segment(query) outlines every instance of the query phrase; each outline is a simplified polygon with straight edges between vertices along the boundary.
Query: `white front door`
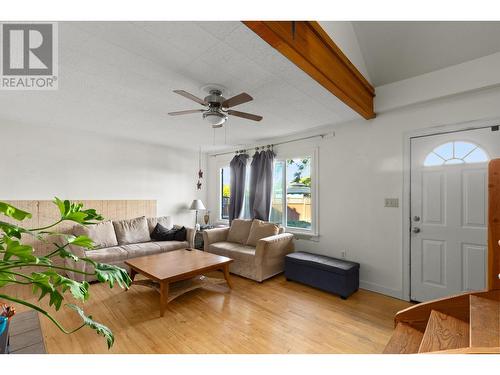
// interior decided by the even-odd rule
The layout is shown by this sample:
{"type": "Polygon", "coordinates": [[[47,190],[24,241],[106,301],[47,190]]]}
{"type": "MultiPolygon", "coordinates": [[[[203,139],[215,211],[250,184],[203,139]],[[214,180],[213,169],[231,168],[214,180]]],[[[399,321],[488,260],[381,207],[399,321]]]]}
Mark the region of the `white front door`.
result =
{"type": "Polygon", "coordinates": [[[459,293],[463,291],[484,289],[486,285],[487,255],[487,161],[491,158],[500,157],[500,132],[488,128],[445,134],[412,138],[411,145],[411,239],[410,245],[411,299],[420,302],[459,293]]]}

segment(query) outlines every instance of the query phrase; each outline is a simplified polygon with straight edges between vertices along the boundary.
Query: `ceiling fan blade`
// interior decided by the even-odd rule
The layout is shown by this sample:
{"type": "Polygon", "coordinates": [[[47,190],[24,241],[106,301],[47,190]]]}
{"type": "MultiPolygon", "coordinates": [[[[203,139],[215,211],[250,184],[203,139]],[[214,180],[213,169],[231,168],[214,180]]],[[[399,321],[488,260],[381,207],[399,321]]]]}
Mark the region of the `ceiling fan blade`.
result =
{"type": "Polygon", "coordinates": [[[229,108],[248,102],[253,100],[253,99],[249,94],[245,93],[241,93],[241,94],[234,96],[233,97],[226,100],[222,103],[222,107],[229,108]]]}
{"type": "Polygon", "coordinates": [[[252,114],[238,111],[230,110],[227,112],[230,116],[231,115],[247,119],[255,121],[260,121],[264,118],[261,116],[252,114]]]}
{"type": "Polygon", "coordinates": [[[199,113],[204,111],[204,109],[197,109],[195,110],[188,110],[173,112],[168,113],[168,115],[173,116],[189,114],[195,113],[199,113]]]}
{"type": "Polygon", "coordinates": [[[199,98],[194,95],[187,92],[188,91],[180,90],[173,90],[173,92],[185,97],[198,103],[202,105],[207,105],[207,103],[203,100],[199,98]]]}

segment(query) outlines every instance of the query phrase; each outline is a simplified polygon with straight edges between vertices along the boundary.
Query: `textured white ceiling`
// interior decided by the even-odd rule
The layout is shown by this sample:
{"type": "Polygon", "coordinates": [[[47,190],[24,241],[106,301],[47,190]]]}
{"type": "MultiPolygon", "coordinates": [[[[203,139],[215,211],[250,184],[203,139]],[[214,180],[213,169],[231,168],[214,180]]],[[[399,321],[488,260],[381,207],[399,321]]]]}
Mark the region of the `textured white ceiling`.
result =
{"type": "Polygon", "coordinates": [[[252,143],[268,138],[284,136],[311,128],[347,121],[359,116],[239,22],[60,22],[59,27],[59,89],[55,91],[0,91],[0,122],[16,121],[37,126],[51,126],[67,131],[78,129],[150,142],[196,149],[200,146],[205,150],[218,150],[232,145],[252,143]],[[226,86],[233,95],[245,91],[254,97],[254,101],[234,108],[243,111],[258,114],[265,118],[259,123],[232,117],[228,120],[226,130],[213,130],[196,114],[170,118],[166,112],[199,108],[197,104],[173,93],[172,89],[184,89],[202,98],[201,87],[208,83],[216,83],[226,86]]]}
{"type": "Polygon", "coordinates": [[[429,22],[352,22],[372,83],[376,86],[394,82],[423,74],[495,53],[500,51],[500,22],[429,22]]]}

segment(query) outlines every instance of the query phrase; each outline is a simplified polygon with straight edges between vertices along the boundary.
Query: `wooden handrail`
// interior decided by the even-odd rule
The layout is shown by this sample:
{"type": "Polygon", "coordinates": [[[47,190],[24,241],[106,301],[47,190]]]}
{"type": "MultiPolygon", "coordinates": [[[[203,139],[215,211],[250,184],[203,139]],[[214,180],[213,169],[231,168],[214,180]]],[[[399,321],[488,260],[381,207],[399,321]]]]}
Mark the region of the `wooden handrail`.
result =
{"type": "Polygon", "coordinates": [[[488,211],[488,290],[500,289],[500,204],[500,159],[495,159],[490,161],[488,171],[488,200],[489,204],[488,211]]]}

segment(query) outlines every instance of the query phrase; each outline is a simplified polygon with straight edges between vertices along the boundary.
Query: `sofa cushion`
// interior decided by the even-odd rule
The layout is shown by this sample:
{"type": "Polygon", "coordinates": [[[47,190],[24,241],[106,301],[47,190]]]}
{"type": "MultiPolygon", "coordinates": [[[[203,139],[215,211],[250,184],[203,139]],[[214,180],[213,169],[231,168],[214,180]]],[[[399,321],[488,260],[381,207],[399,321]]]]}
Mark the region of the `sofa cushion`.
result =
{"type": "Polygon", "coordinates": [[[246,242],[246,245],[251,246],[256,246],[258,241],[259,240],[270,236],[277,235],[279,231],[278,225],[272,223],[266,222],[260,220],[254,219],[251,226],[250,233],[246,242]]]}
{"type": "Polygon", "coordinates": [[[248,246],[235,243],[231,242],[223,241],[225,242],[219,242],[209,245],[208,251],[215,254],[228,257],[238,262],[245,262],[253,265],[255,258],[255,247],[248,246]]]}
{"type": "Polygon", "coordinates": [[[146,218],[144,216],[133,219],[127,220],[113,221],[113,226],[114,226],[117,239],[119,245],[124,245],[129,244],[146,242],[150,241],[150,237],[146,218]]]}
{"type": "Polygon", "coordinates": [[[163,241],[170,241],[174,240],[175,235],[177,231],[177,229],[168,229],[161,224],[159,222],[151,233],[150,236],[152,240],[163,241]]]}
{"type": "Polygon", "coordinates": [[[296,252],[287,255],[286,257],[289,262],[305,265],[320,269],[323,269],[330,272],[340,274],[347,274],[359,269],[360,265],[359,263],[317,254],[310,253],[306,252],[296,252]]]}
{"type": "Polygon", "coordinates": [[[96,262],[103,263],[111,263],[118,262],[124,260],[128,258],[128,253],[120,247],[116,246],[115,247],[111,247],[94,250],[88,251],[86,252],[86,256],[92,260],[96,262]]]}
{"type": "Polygon", "coordinates": [[[161,248],[162,252],[166,252],[181,249],[189,248],[189,243],[186,241],[156,241],[152,243],[154,243],[158,245],[161,248]]]}
{"type": "Polygon", "coordinates": [[[231,221],[231,226],[228,233],[227,240],[229,242],[239,243],[245,245],[247,241],[252,223],[252,220],[236,219],[231,221]]]}
{"type": "Polygon", "coordinates": [[[171,229],[173,228],[172,219],[170,216],[163,216],[161,217],[151,217],[147,218],[148,227],[149,233],[152,233],[158,223],[160,224],[167,229],[171,229]]]}
{"type": "Polygon", "coordinates": [[[78,236],[86,236],[92,239],[95,245],[94,249],[99,249],[103,248],[116,246],[118,245],[117,238],[115,232],[114,227],[111,221],[106,221],[86,226],[81,225],[77,225],[73,227],[71,231],[73,235],[78,236]]]}
{"type": "Polygon", "coordinates": [[[120,246],[123,249],[128,253],[128,258],[132,258],[149,255],[155,254],[163,252],[161,248],[157,243],[153,242],[144,242],[146,243],[141,243],[124,245],[120,246]]]}

